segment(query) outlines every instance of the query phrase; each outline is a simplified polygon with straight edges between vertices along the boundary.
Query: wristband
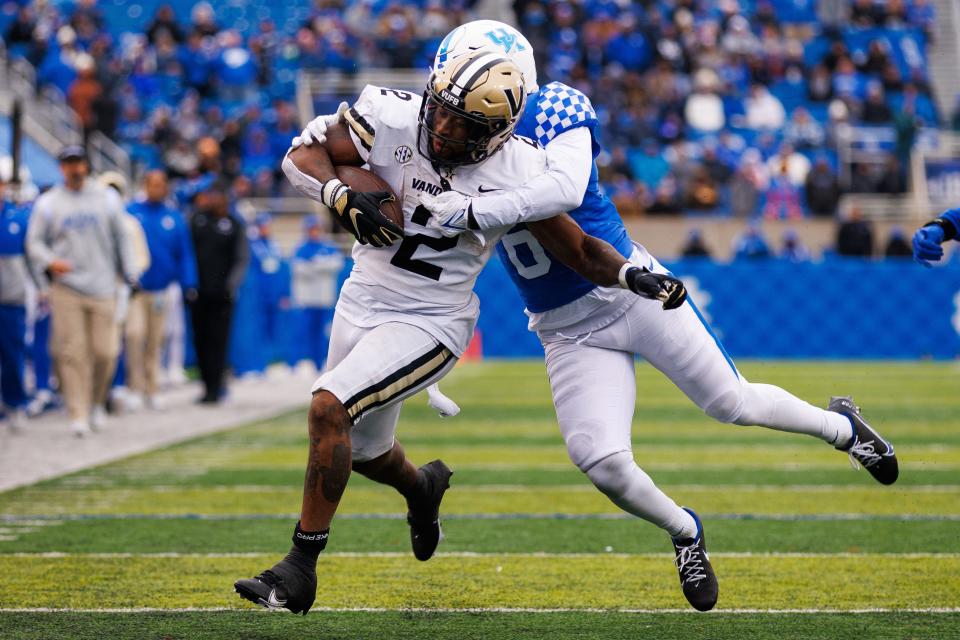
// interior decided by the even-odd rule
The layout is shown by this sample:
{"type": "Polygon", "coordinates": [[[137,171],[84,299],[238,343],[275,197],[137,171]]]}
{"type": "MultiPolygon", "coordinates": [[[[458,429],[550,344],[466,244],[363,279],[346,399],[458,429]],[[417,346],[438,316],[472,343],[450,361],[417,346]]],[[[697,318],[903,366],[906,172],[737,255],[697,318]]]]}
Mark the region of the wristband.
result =
{"type": "Polygon", "coordinates": [[[938,226],[944,231],[944,241],[955,239],[958,235],[958,230],[954,224],[950,220],[945,217],[939,217],[923,226],[938,226]]]}
{"type": "Polygon", "coordinates": [[[321,193],[322,202],[327,206],[331,208],[335,208],[335,204],[349,187],[336,178],[334,178],[323,183],[321,193]]]}
{"type": "Polygon", "coordinates": [[[626,274],[633,268],[639,268],[629,262],[627,262],[622,265],[618,274],[618,278],[620,285],[623,289],[631,289],[626,279],[626,274]]]}

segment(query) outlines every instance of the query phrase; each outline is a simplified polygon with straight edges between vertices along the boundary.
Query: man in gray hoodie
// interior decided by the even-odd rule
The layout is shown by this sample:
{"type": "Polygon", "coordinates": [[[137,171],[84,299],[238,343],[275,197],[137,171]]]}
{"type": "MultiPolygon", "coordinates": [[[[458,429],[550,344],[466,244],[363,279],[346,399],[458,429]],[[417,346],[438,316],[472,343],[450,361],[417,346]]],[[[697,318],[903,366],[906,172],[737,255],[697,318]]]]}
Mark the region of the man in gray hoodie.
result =
{"type": "Polygon", "coordinates": [[[103,426],[105,419],[104,403],[115,368],[119,349],[119,332],[115,315],[118,284],[123,281],[135,287],[133,249],[123,225],[124,206],[117,193],[88,180],[89,166],[84,149],[78,146],[68,146],[58,155],[65,184],[54,187],[36,200],[27,233],[27,251],[32,267],[46,277],[39,277],[42,295],[49,295],[52,319],[51,350],[55,360],[72,433],[82,436],[103,426]]]}

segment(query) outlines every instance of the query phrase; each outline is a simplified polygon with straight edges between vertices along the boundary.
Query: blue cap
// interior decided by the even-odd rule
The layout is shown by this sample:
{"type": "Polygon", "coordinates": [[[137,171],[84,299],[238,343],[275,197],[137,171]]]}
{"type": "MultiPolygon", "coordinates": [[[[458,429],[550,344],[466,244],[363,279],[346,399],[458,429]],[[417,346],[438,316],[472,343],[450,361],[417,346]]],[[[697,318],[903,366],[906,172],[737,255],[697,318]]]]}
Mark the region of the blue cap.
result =
{"type": "Polygon", "coordinates": [[[62,149],[58,155],[58,162],[65,162],[75,160],[87,160],[87,153],[83,146],[79,145],[67,145],[62,149]]]}
{"type": "Polygon", "coordinates": [[[271,223],[273,218],[269,212],[262,212],[257,214],[255,218],[255,225],[258,226],[266,225],[271,223]]]}
{"type": "Polygon", "coordinates": [[[320,220],[318,216],[313,214],[309,214],[303,217],[302,223],[303,231],[309,231],[315,229],[320,228],[320,220]]]}

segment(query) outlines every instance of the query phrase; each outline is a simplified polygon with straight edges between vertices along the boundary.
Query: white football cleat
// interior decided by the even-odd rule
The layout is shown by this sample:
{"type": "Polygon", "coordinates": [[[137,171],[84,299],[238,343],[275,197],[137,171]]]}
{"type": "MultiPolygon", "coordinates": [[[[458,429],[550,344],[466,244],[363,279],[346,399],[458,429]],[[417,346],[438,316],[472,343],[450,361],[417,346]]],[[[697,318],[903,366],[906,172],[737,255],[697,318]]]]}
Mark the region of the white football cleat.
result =
{"type": "Polygon", "coordinates": [[[76,420],[71,422],[69,428],[71,432],[75,437],[82,438],[91,434],[91,429],[87,422],[82,420],[76,420]]]}

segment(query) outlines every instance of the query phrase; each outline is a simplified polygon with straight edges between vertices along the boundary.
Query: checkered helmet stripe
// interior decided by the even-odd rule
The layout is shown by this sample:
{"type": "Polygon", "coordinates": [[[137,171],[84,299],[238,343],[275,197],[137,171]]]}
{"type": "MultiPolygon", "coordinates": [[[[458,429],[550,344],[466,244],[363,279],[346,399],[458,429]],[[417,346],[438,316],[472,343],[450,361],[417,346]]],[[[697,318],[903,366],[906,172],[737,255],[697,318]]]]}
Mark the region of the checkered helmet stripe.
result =
{"type": "Polygon", "coordinates": [[[567,130],[579,126],[587,125],[597,120],[596,114],[588,98],[580,92],[560,83],[550,83],[544,87],[538,99],[538,107],[535,119],[536,125],[534,131],[537,140],[542,146],[546,146],[553,138],[567,130]]]}

